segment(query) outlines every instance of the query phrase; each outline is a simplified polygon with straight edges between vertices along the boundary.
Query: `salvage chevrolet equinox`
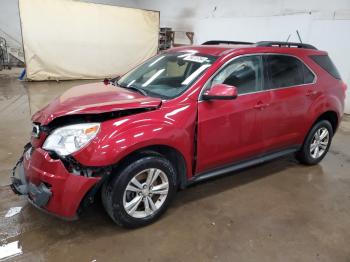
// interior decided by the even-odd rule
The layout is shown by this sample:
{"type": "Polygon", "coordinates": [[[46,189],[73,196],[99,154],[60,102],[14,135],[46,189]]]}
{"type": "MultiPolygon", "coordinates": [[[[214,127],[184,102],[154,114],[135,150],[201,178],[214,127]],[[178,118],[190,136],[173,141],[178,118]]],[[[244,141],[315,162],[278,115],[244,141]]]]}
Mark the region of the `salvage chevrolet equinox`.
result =
{"type": "Polygon", "coordinates": [[[25,147],[23,155],[13,170],[11,187],[15,193],[27,195],[28,201],[40,209],[66,219],[75,219],[100,193],[104,208],[116,224],[131,228],[147,225],[162,215],[178,190],[197,182],[264,162],[288,154],[294,154],[301,163],[314,166],[325,157],[343,114],[346,86],[326,52],[318,50],[313,45],[284,42],[264,42],[252,43],[225,41],[210,41],[200,45],[173,48],[150,59],[121,77],[99,83],[77,86],[67,91],[32,116],[33,127],[31,141],[25,147]]]}

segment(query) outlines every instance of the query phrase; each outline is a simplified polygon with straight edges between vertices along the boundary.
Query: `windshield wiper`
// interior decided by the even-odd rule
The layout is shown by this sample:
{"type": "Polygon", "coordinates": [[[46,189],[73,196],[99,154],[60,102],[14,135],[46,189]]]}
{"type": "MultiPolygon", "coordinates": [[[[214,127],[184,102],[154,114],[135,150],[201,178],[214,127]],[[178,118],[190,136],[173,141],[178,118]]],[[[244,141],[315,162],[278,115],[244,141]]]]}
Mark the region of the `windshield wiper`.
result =
{"type": "Polygon", "coordinates": [[[120,84],[117,82],[115,82],[117,86],[127,89],[135,91],[145,96],[148,96],[146,91],[140,88],[138,88],[131,86],[124,86],[120,84]]]}

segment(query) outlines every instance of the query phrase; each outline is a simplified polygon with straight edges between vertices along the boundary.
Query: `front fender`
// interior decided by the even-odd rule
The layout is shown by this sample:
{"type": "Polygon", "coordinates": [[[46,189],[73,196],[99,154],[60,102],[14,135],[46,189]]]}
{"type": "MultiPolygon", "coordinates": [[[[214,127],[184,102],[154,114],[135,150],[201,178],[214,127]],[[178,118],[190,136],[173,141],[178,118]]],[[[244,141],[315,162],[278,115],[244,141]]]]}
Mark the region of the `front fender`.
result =
{"type": "Polygon", "coordinates": [[[193,141],[195,129],[196,110],[190,110],[192,106],[187,106],[182,110],[171,108],[165,109],[160,112],[155,112],[144,114],[141,117],[136,115],[131,119],[118,119],[107,121],[102,123],[100,133],[96,139],[86,147],[72,156],[81,164],[85,166],[107,166],[116,164],[122,159],[131,153],[146,147],[158,145],[162,145],[170,147],[178,151],[185,159],[187,170],[192,170],[192,163],[194,152],[194,143],[193,141]],[[118,127],[116,123],[121,123],[118,127]],[[157,117],[154,117],[156,113],[157,117]]]}

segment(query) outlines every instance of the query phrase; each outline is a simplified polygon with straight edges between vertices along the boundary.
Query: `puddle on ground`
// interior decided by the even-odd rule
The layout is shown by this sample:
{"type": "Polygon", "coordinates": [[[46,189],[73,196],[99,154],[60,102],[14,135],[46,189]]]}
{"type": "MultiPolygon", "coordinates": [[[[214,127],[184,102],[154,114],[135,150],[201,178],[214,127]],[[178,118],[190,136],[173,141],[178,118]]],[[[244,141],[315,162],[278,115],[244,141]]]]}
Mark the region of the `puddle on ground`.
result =
{"type": "Polygon", "coordinates": [[[0,246],[0,261],[4,261],[6,259],[12,258],[21,254],[22,254],[22,248],[19,243],[19,241],[16,241],[6,244],[0,246]]]}
{"type": "Polygon", "coordinates": [[[5,218],[8,218],[16,215],[19,214],[22,208],[23,207],[13,207],[9,209],[5,215],[5,218]]]}

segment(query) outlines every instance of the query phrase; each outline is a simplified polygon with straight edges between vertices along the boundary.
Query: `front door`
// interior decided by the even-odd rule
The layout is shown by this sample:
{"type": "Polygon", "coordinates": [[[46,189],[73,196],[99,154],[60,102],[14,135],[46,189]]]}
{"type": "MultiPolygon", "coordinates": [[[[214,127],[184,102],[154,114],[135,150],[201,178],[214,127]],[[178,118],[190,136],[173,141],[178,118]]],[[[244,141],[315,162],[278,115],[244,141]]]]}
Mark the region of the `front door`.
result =
{"type": "Polygon", "coordinates": [[[263,79],[262,70],[262,57],[257,55],[255,56],[246,56],[234,59],[215,74],[204,88],[206,90],[219,83],[235,86],[238,91],[238,97],[233,100],[219,100],[199,101],[198,106],[197,160],[196,173],[199,173],[258,155],[263,152],[262,127],[262,123],[260,115],[269,99],[268,93],[262,92],[262,83],[263,79]]]}

